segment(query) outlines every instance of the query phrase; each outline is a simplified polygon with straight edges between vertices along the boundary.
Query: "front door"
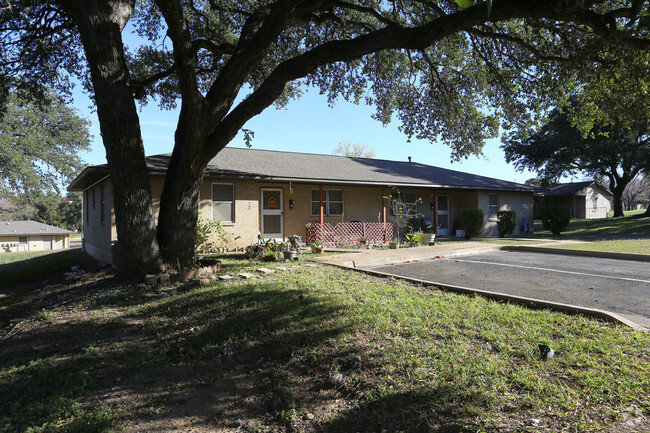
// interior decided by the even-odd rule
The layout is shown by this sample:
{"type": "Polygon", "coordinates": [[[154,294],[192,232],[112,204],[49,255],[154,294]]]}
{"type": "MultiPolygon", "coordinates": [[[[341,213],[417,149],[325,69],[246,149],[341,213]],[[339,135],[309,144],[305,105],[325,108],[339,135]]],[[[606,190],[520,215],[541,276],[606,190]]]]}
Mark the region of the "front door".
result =
{"type": "Polygon", "coordinates": [[[449,236],[449,200],[447,195],[437,195],[437,209],[438,231],[438,235],[443,236],[449,236]]]}
{"type": "Polygon", "coordinates": [[[283,241],[283,206],[282,208],[283,198],[282,189],[268,188],[261,191],[261,198],[262,202],[261,207],[261,225],[262,237],[265,239],[273,238],[279,241],[283,241]]]}

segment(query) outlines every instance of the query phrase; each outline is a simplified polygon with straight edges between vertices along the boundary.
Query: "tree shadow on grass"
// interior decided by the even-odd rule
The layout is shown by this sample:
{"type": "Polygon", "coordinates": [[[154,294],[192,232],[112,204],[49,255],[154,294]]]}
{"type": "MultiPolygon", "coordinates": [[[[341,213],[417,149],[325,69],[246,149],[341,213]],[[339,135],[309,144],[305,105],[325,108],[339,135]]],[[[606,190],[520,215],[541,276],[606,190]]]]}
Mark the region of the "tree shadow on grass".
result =
{"type": "Polygon", "coordinates": [[[337,414],[334,419],[319,424],[315,430],[321,432],[361,432],[402,431],[412,433],[464,433],[475,432],[479,426],[467,420],[477,418],[476,408],[458,393],[458,389],[453,385],[443,385],[437,388],[422,390],[410,390],[391,392],[371,400],[358,403],[351,408],[337,414]]]}
{"type": "MultiPolygon", "coordinates": [[[[56,315],[29,319],[29,326],[3,339],[0,354],[2,396],[0,400],[0,425],[8,431],[22,431],[36,427],[90,432],[112,430],[126,420],[136,425],[145,422],[160,430],[181,428],[189,416],[195,422],[221,426],[239,418],[262,417],[269,411],[265,398],[268,371],[289,363],[295,351],[307,351],[347,331],[340,319],[346,308],[331,298],[321,298],[308,291],[269,281],[252,285],[240,284],[236,290],[222,290],[221,286],[200,287],[166,298],[142,299],[125,314],[116,308],[109,311],[93,310],[98,316],[83,317],[73,310],[57,311],[56,315]]],[[[82,302],[84,289],[97,290],[97,283],[89,283],[87,287],[80,286],[67,298],[71,304],[82,302]]]]}

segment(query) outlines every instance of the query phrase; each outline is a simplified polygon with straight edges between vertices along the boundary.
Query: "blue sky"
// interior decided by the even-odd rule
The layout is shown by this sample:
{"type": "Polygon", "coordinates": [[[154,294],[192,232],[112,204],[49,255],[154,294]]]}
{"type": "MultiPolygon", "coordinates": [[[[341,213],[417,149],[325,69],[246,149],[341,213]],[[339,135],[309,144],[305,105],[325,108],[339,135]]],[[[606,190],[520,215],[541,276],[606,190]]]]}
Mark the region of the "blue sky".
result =
{"type": "MultiPolygon", "coordinates": [[[[450,149],[444,145],[414,139],[408,144],[406,136],[399,132],[397,120],[386,127],[370,117],[373,111],[371,107],[339,101],[331,108],[327,105],[327,98],[314,89],[308,89],[300,99],[291,101],[285,109],[278,110],[271,107],[248,122],[245,127],[254,131],[253,148],[258,149],[327,154],[331,153],[338,143],[347,140],[374,148],[376,152],[375,158],[406,161],[409,155],[416,162],[522,183],[536,174],[529,172],[517,172],[513,166],[506,163],[498,140],[490,140],[484,148],[485,157],[475,157],[455,163],[450,163],[450,149]]],[[[171,152],[178,112],[162,110],[157,104],[151,103],[140,110],[140,119],[146,155],[171,152]]],[[[92,122],[91,132],[93,136],[92,151],[81,155],[88,164],[102,164],[106,162],[105,153],[101,140],[96,112],[90,109],[91,101],[79,91],[75,93],[75,105],[81,114],[92,122]]],[[[245,147],[242,133],[228,146],[245,147]]]]}

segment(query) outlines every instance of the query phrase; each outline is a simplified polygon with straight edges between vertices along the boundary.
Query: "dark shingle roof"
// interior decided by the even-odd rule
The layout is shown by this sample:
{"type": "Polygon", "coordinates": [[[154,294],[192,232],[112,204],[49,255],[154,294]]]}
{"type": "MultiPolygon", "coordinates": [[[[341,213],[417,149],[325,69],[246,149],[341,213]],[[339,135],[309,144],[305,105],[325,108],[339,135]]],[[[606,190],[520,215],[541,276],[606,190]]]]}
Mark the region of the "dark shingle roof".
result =
{"type": "Polygon", "coordinates": [[[593,186],[601,188],[604,192],[611,195],[610,191],[606,188],[601,185],[597,182],[593,181],[584,181],[582,182],[568,183],[558,184],[550,186],[544,194],[546,196],[568,196],[583,195],[585,194],[583,190],[588,187],[593,185],[593,186]]]}
{"type": "Polygon", "coordinates": [[[26,220],[28,221],[0,221],[0,235],[6,236],[8,235],[12,236],[39,235],[58,235],[73,234],[73,232],[68,230],[57,227],[34,221],[26,220]]]}
{"type": "MultiPolygon", "coordinates": [[[[355,158],[340,156],[235,148],[224,148],[206,167],[206,176],[211,177],[236,178],[249,178],[274,181],[284,181],[371,185],[386,185],[494,190],[533,191],[531,186],[418,163],[365,158],[355,158]]],[[[147,157],[147,164],[150,172],[164,174],[167,168],[171,153],[147,157]]],[[[69,190],[82,190],[90,186],[83,178],[84,174],[89,175],[96,169],[106,173],[107,165],[88,168],[70,184],[69,190]]]]}

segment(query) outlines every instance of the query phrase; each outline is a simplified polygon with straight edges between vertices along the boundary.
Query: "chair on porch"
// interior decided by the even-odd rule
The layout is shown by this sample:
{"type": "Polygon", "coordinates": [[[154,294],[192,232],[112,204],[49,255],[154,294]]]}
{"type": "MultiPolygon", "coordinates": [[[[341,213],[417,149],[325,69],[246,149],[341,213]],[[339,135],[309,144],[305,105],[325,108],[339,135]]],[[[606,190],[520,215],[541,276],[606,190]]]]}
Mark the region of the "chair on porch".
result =
{"type": "Polygon", "coordinates": [[[411,218],[408,223],[408,227],[410,228],[412,232],[416,232],[420,230],[421,228],[421,224],[419,219],[417,218],[411,218]]]}
{"type": "Polygon", "coordinates": [[[424,232],[431,233],[434,231],[434,226],[431,217],[424,217],[422,220],[422,229],[424,232]]]}

